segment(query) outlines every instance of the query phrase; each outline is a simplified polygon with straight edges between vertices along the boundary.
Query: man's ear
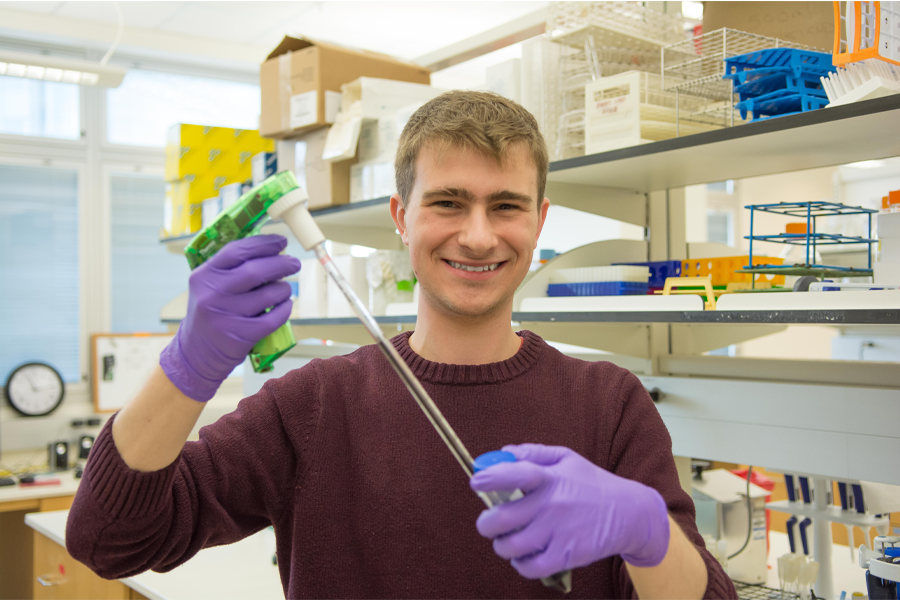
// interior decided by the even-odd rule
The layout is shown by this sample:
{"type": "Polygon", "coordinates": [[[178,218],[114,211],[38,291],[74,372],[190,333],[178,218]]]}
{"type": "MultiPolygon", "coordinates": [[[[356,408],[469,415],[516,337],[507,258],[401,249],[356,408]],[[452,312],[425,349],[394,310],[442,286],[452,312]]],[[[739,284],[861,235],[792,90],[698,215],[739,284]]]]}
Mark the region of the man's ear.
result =
{"type": "Polygon", "coordinates": [[[547,216],[550,203],[549,199],[545,197],[542,202],[539,208],[538,213],[538,225],[537,234],[535,240],[535,244],[534,248],[537,248],[539,238],[547,216]]]}
{"type": "Polygon", "coordinates": [[[401,236],[402,242],[407,246],[409,245],[408,232],[406,224],[407,211],[402,202],[399,194],[393,194],[390,199],[390,210],[392,218],[401,236]]]}

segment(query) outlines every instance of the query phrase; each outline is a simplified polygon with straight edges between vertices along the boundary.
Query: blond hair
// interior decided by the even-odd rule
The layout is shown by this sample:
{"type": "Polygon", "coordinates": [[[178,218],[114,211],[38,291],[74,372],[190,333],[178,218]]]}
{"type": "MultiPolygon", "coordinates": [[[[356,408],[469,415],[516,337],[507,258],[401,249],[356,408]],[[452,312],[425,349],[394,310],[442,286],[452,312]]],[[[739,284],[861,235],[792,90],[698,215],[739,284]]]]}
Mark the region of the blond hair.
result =
{"type": "Polygon", "coordinates": [[[467,91],[450,91],[430,100],[414,113],[402,131],[395,161],[396,183],[403,205],[407,204],[415,182],[417,158],[427,144],[436,142],[456,147],[474,150],[494,159],[501,165],[509,145],[523,143],[537,168],[537,205],[539,206],[545,190],[549,161],[547,148],[534,116],[520,105],[495,93],[467,91]]]}

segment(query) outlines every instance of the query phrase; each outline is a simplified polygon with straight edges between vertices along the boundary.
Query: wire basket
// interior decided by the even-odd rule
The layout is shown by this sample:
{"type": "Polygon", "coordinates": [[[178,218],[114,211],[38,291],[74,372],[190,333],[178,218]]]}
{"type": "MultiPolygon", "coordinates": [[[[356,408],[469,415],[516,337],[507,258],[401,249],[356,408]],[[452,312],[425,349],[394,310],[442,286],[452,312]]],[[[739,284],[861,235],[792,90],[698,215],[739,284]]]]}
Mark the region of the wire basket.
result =
{"type": "Polygon", "coordinates": [[[686,40],[665,46],[662,50],[662,72],[664,90],[678,87],[684,89],[691,87],[696,95],[699,90],[714,94],[718,100],[729,92],[721,93],[718,89],[730,90],[730,82],[724,80],[719,88],[708,85],[712,80],[721,79],[726,75],[725,59],[731,57],[769,48],[791,48],[821,51],[804,45],[727,28],[723,28],[686,40]],[[701,82],[708,84],[704,86],[695,85],[701,82]]]}
{"type": "Polygon", "coordinates": [[[586,35],[591,35],[598,47],[623,48],[643,50],[657,50],[664,45],[673,43],[684,38],[684,19],[679,15],[665,14],[633,2],[614,1],[610,2],[552,2],[547,28],[552,41],[572,46],[581,46],[586,35]]]}
{"type": "Polygon", "coordinates": [[[735,581],[733,581],[737,594],[738,600],[799,600],[799,594],[789,591],[772,588],[759,584],[752,584],[735,581]]]}
{"type": "Polygon", "coordinates": [[[545,88],[545,105],[553,115],[552,149],[554,161],[583,155],[585,151],[585,86],[602,78],[632,71],[639,71],[655,74],[661,73],[660,49],[667,44],[684,38],[684,19],[679,15],[668,15],[632,2],[558,2],[551,4],[546,30],[548,38],[560,47],[560,59],[555,84],[545,88]]]}
{"type": "Polygon", "coordinates": [[[661,89],[661,75],[636,71],[601,78],[585,86],[585,95],[584,143],[586,153],[596,153],[653,141],[658,141],[675,137],[715,130],[725,125],[721,117],[707,112],[712,102],[705,98],[688,96],[661,89]]]}
{"type": "MultiPolygon", "coordinates": [[[[804,45],[727,28],[723,28],[686,40],[665,46],[661,52],[661,62],[662,88],[677,94],[709,99],[710,103],[701,111],[703,115],[724,120],[726,125],[733,125],[743,121],[740,113],[736,111],[732,80],[724,78],[727,73],[726,59],[732,57],[769,48],[793,48],[803,50],[817,50],[804,45]]],[[[690,112],[691,117],[701,116],[690,112]]]]}

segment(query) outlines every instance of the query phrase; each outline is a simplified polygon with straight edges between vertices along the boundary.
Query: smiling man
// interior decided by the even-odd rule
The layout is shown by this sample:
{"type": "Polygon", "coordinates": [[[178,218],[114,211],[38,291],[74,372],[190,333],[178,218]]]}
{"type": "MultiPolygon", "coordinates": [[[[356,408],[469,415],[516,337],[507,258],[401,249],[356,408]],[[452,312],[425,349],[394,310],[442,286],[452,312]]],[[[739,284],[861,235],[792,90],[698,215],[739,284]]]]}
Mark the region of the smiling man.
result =
{"type": "Polygon", "coordinates": [[[589,363],[566,357],[531,332],[514,332],[511,326],[513,294],[527,273],[550,203],[543,196],[548,166],[547,150],[533,117],[519,105],[490,93],[449,92],[429,102],[415,113],[401,135],[396,162],[398,193],[391,198],[390,210],[422,287],[415,332],[391,340],[473,455],[504,447],[516,460],[486,468],[468,481],[377,348],[368,345],[347,356],[318,360],[268,383],[231,414],[201,430],[199,442],[185,442],[204,405],[253,344],[283,323],[290,311],[289,287],[278,279],[300,268],[294,259],[280,255],[285,239],[266,235],[233,243],[191,274],[188,314],[146,385],[99,435],[69,518],[66,541],[71,554],[105,577],[124,577],[149,569],[168,571],[206,547],[231,543],[272,524],[277,536],[278,565],[286,597],[540,598],[561,596],[537,580],[573,568],[573,597],[671,598],[734,597],[734,588],[697,533],[691,499],[680,489],[666,429],[637,377],[607,362],[589,363]],[[484,512],[474,491],[524,491],[521,499],[484,512]]]}

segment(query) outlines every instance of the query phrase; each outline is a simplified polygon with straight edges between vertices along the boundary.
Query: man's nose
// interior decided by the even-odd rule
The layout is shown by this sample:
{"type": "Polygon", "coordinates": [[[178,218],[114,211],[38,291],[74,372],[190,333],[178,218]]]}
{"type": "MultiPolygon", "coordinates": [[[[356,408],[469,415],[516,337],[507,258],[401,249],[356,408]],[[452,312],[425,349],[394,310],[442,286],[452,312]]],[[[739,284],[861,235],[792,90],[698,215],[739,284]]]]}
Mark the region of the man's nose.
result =
{"type": "Polygon", "coordinates": [[[473,254],[484,255],[490,252],[497,244],[497,239],[491,222],[486,212],[483,208],[476,208],[471,211],[463,226],[459,236],[459,244],[471,250],[473,254]]]}

